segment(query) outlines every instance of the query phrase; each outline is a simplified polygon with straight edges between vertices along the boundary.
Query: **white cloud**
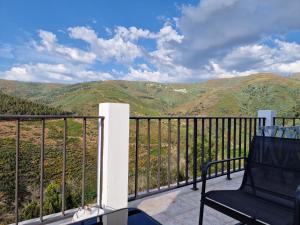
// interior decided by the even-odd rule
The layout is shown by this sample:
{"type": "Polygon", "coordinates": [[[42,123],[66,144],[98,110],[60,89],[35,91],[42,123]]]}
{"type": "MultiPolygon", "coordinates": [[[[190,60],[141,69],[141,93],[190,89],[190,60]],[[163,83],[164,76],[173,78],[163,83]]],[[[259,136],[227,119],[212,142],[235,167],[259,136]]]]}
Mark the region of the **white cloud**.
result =
{"type": "Polygon", "coordinates": [[[54,54],[58,57],[60,56],[65,57],[70,60],[71,60],[82,63],[86,63],[90,64],[93,63],[96,58],[95,54],[91,52],[88,52],[75,48],[68,47],[57,43],[57,40],[56,35],[48,31],[40,30],[39,33],[39,37],[41,38],[41,42],[40,45],[36,43],[35,44],[36,49],[41,52],[46,52],[54,54]]]}
{"type": "Polygon", "coordinates": [[[160,72],[162,71],[158,71],[143,69],[137,69],[131,68],[130,67],[129,72],[123,79],[128,80],[139,80],[157,82],[175,82],[175,80],[166,73],[160,72]]]}
{"type": "Polygon", "coordinates": [[[44,30],[39,31],[40,40],[32,40],[33,45],[13,52],[11,46],[0,45],[0,51],[14,57],[19,64],[4,72],[0,72],[0,76],[10,79],[55,82],[76,82],[103,79],[116,79],[145,80],[163,82],[188,82],[220,77],[237,77],[259,72],[270,72],[288,74],[300,71],[300,44],[284,41],[285,33],[292,31],[300,31],[300,22],[299,18],[300,4],[299,0],[292,0],[288,2],[280,0],[202,0],[195,6],[182,6],[180,17],[167,20],[157,32],[132,26],[130,27],[118,26],[105,29],[108,35],[102,36],[93,28],[86,26],[77,26],[71,27],[66,31],[61,32],[61,35],[68,35],[70,43],[64,45],[54,33],[44,30]],[[86,45],[77,45],[78,39],[86,45]]]}
{"type": "Polygon", "coordinates": [[[283,74],[295,73],[300,71],[299,60],[300,62],[300,45],[295,43],[286,42],[278,40],[275,40],[272,47],[268,46],[265,44],[256,44],[243,46],[236,48],[222,58],[218,60],[216,60],[216,64],[223,68],[228,72],[232,71],[232,74],[235,75],[234,71],[239,71],[245,75],[245,71],[254,72],[273,72],[283,74]]]}
{"type": "Polygon", "coordinates": [[[278,63],[273,65],[273,70],[275,70],[279,72],[280,73],[288,74],[291,73],[298,73],[300,70],[300,60],[297,61],[296,61],[289,63],[281,64],[283,63],[278,63]]]}
{"type": "Polygon", "coordinates": [[[115,30],[116,36],[125,40],[136,41],[141,38],[153,38],[154,36],[155,35],[148,30],[145,30],[134,27],[131,27],[127,28],[122,26],[118,26],[115,30]]]}
{"type": "Polygon", "coordinates": [[[90,28],[86,27],[73,27],[68,29],[70,37],[74,39],[77,39],[85,41],[90,44],[91,50],[97,57],[101,62],[105,63],[109,61],[114,59],[118,62],[124,64],[129,64],[133,62],[137,58],[142,56],[142,52],[141,48],[130,40],[130,38],[134,38],[138,35],[140,35],[138,30],[134,35],[130,36],[120,31],[120,26],[117,30],[117,32],[113,38],[109,39],[105,39],[97,36],[96,32],[90,28]]]}
{"type": "Polygon", "coordinates": [[[259,42],[262,38],[272,36],[273,34],[282,35],[290,31],[300,29],[300,22],[299,18],[300,6],[299,0],[291,0],[287,1],[277,0],[270,0],[266,1],[256,0],[201,0],[197,6],[184,6],[182,9],[182,15],[178,20],[177,25],[184,38],[181,44],[176,47],[178,51],[178,61],[191,68],[199,68],[212,58],[221,56],[229,52],[233,48],[240,46],[259,42]]]}
{"type": "Polygon", "coordinates": [[[103,72],[97,72],[90,70],[85,70],[80,67],[76,67],[69,65],[67,66],[63,64],[52,64],[39,63],[35,64],[25,64],[14,66],[10,69],[1,73],[0,71],[0,77],[4,79],[13,80],[18,80],[34,82],[43,82],[72,83],[86,81],[102,80],[113,79],[113,76],[111,74],[103,72]]]}
{"type": "Polygon", "coordinates": [[[181,43],[184,37],[185,36],[180,35],[169,23],[165,23],[163,27],[162,27],[158,33],[157,35],[156,33],[158,47],[161,47],[170,42],[172,42],[181,43]]]}

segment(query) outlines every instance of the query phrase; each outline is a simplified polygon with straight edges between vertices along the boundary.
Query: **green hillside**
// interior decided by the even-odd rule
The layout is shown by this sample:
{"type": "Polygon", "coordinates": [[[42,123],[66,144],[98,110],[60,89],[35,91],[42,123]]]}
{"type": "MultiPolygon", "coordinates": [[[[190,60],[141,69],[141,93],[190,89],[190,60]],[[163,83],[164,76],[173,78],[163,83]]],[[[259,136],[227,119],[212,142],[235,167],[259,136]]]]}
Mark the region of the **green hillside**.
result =
{"type": "Polygon", "coordinates": [[[46,94],[55,89],[64,86],[63,84],[40,83],[32,82],[23,82],[6,80],[0,79],[0,90],[5,93],[9,95],[21,97],[25,98],[31,98],[29,99],[34,100],[37,98],[41,95],[46,94]]]}
{"type": "MultiPolygon", "coordinates": [[[[96,115],[97,111],[98,103],[105,102],[115,102],[130,103],[132,115],[153,115],[166,114],[169,110],[178,105],[182,104],[188,100],[194,100],[201,91],[195,85],[179,84],[164,84],[148,82],[113,81],[98,81],[96,82],[83,83],[63,86],[53,84],[49,87],[47,83],[45,88],[41,84],[37,84],[37,89],[32,88],[30,92],[25,88],[15,93],[16,96],[24,96],[30,100],[34,100],[56,107],[60,107],[66,110],[78,113],[79,114],[91,114],[96,115]],[[188,94],[184,93],[185,89],[189,89],[188,94]]],[[[14,89],[21,89],[17,86],[25,84],[20,82],[14,83],[15,86],[8,88],[4,88],[0,80],[0,90],[6,93],[10,94],[14,92],[14,89]]],[[[29,83],[25,83],[29,90],[30,86],[35,84],[29,83]]]]}
{"type": "Polygon", "coordinates": [[[17,115],[15,114],[23,115],[27,114],[32,115],[51,115],[70,114],[68,113],[63,111],[58,108],[53,107],[45,105],[46,104],[41,104],[23,99],[14,96],[10,96],[1,92],[0,93],[0,103],[1,101],[0,108],[0,114],[17,115]]]}
{"type": "Polygon", "coordinates": [[[300,80],[271,74],[259,74],[240,78],[221,79],[213,80],[200,84],[206,91],[195,100],[193,100],[177,107],[172,111],[174,114],[203,115],[237,115],[256,115],[257,110],[262,109],[272,109],[277,110],[278,114],[284,116],[299,116],[300,112],[300,80]]]}
{"type": "Polygon", "coordinates": [[[150,82],[124,81],[101,81],[75,84],[71,85],[30,83],[0,80],[0,90],[7,94],[21,97],[49,105],[52,107],[57,107],[83,115],[96,115],[98,110],[98,103],[105,102],[116,102],[129,103],[131,107],[131,111],[132,115],[166,115],[170,114],[195,115],[255,115],[258,109],[266,108],[278,110],[279,115],[287,115],[291,116],[299,114],[300,96],[300,85],[299,74],[287,77],[271,74],[257,74],[249,76],[236,78],[210,80],[202,83],[192,84],[166,84],[150,82]]]}

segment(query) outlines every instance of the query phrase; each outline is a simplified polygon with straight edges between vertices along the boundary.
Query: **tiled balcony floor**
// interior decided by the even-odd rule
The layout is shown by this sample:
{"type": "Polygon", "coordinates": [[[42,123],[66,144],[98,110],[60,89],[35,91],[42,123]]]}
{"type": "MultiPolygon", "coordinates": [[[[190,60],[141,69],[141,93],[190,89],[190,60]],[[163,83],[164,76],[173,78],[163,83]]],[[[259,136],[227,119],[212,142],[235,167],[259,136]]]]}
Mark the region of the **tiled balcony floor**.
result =
{"type": "MultiPolygon", "coordinates": [[[[196,191],[191,190],[191,186],[189,186],[172,191],[163,193],[139,200],[134,201],[129,203],[129,207],[135,207],[139,208],[143,210],[160,222],[164,225],[198,225],[199,212],[200,202],[200,198],[201,183],[198,184],[199,189],[200,190],[196,191]]],[[[212,179],[207,182],[207,190],[230,189],[238,189],[242,181],[243,172],[239,172],[231,175],[232,179],[228,181],[225,176],[212,179]]],[[[239,222],[218,212],[208,207],[205,207],[204,224],[207,225],[233,225],[239,222]]]]}

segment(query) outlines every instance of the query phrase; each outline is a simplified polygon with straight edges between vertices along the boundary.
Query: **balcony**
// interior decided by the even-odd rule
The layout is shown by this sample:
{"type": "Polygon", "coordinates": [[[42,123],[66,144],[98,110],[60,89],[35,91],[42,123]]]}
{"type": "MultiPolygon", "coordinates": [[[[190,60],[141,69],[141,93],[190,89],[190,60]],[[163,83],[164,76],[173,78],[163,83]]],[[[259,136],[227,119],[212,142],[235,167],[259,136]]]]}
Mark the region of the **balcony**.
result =
{"type": "MultiPolygon", "coordinates": [[[[123,111],[118,112],[110,112],[108,107],[106,114],[97,117],[77,116],[1,116],[1,123],[4,123],[2,137],[9,136],[11,140],[0,148],[10,148],[9,160],[13,164],[8,167],[0,167],[7,173],[5,177],[8,186],[13,188],[13,196],[11,190],[6,190],[10,198],[5,204],[9,204],[8,211],[0,216],[10,218],[6,223],[34,224],[45,223],[64,224],[71,221],[71,218],[78,207],[88,205],[106,208],[114,204],[113,209],[126,205],[139,208],[151,215],[163,224],[190,224],[197,224],[199,209],[201,178],[201,167],[207,162],[218,160],[240,157],[240,159],[212,167],[208,174],[208,190],[236,188],[240,185],[244,167],[244,159],[247,155],[252,137],[257,134],[259,128],[271,123],[275,125],[290,126],[299,124],[300,118],[273,118],[269,120],[264,117],[129,117],[128,113],[123,116],[123,111]],[[54,192],[57,199],[56,209],[48,213],[50,208],[45,206],[54,192]],[[110,184],[109,176],[114,177],[128,177],[128,181],[124,182],[119,179],[110,184]],[[25,210],[29,203],[34,203],[28,211],[25,210]],[[125,157],[119,155],[120,151],[126,153],[125,157]],[[25,170],[27,164],[32,165],[30,169],[25,170]],[[118,154],[111,158],[107,154],[118,154]],[[111,186],[107,191],[103,187],[111,186]],[[33,182],[28,184],[28,178],[33,182]],[[116,193],[122,193],[115,198],[116,193]],[[26,155],[27,151],[32,154],[26,155]]],[[[236,224],[232,219],[207,208],[205,219],[206,224],[236,224]]],[[[9,199],[3,194],[0,199],[9,199]]]]}
{"type": "MultiPolygon", "coordinates": [[[[199,204],[201,197],[200,191],[201,189],[201,183],[199,183],[199,190],[196,191],[192,190],[192,186],[188,186],[164,193],[159,194],[149,197],[131,202],[130,201],[129,206],[138,208],[143,210],[160,222],[164,225],[198,225],[199,211],[199,204]]],[[[231,175],[232,180],[228,180],[224,177],[220,177],[209,180],[207,184],[207,190],[230,189],[238,189],[242,181],[243,172],[238,172],[231,175]]],[[[234,225],[239,222],[235,220],[208,207],[205,209],[204,224],[211,225],[234,225]]]]}

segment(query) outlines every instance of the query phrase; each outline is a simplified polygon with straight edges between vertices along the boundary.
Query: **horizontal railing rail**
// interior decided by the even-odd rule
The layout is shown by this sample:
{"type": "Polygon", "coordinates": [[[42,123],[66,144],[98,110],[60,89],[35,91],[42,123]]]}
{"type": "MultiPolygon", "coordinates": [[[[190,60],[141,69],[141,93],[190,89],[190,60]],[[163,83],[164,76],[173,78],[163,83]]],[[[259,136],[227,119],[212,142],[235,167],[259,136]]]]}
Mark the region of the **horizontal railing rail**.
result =
{"type": "MultiPolygon", "coordinates": [[[[252,137],[256,134],[258,127],[265,125],[265,118],[251,117],[212,117],[190,116],[163,116],[147,117],[143,116],[139,117],[135,116],[130,118],[131,123],[130,134],[130,142],[129,193],[129,201],[192,184],[194,190],[197,190],[197,183],[201,181],[201,167],[207,162],[234,158],[239,157],[246,157],[252,137]]],[[[244,160],[240,159],[232,162],[224,163],[209,170],[208,177],[209,179],[224,175],[229,179],[231,173],[240,171],[244,169],[244,160]]]]}
{"type": "Polygon", "coordinates": [[[76,116],[70,115],[66,116],[62,115],[0,115],[0,120],[32,120],[49,119],[47,120],[54,119],[65,119],[63,118],[72,119],[104,119],[104,117],[98,116],[76,116]]]}
{"type": "MultiPolygon", "coordinates": [[[[37,141],[39,144],[39,159],[37,159],[39,166],[39,180],[34,180],[39,185],[37,193],[40,222],[50,222],[43,219],[47,213],[44,212],[45,200],[45,169],[53,164],[58,165],[57,158],[52,154],[58,154],[62,153],[61,168],[56,176],[61,178],[59,196],[61,217],[64,217],[66,211],[71,207],[78,208],[79,206],[71,205],[69,198],[73,198],[67,195],[67,177],[71,173],[67,165],[69,150],[69,146],[76,142],[73,147],[76,151],[74,158],[79,161],[80,165],[71,165],[75,168],[71,169],[77,171],[77,175],[81,178],[81,185],[80,207],[86,205],[86,180],[88,175],[86,170],[87,164],[87,138],[94,143],[94,147],[103,146],[104,117],[96,116],[92,116],[36,115],[32,116],[26,115],[0,115],[0,123],[7,122],[1,128],[5,130],[5,135],[11,135],[15,142],[14,175],[15,179],[14,184],[14,203],[12,204],[14,208],[14,212],[8,212],[15,217],[14,221],[17,225],[23,218],[20,217],[20,209],[22,205],[21,201],[25,199],[19,195],[29,187],[22,187],[21,182],[25,179],[21,177],[20,171],[25,171],[24,167],[31,161],[22,161],[26,150],[27,152],[33,150],[22,146],[22,131],[30,132],[32,129],[32,136],[40,135],[37,141]],[[47,159],[45,155],[46,147],[55,144],[59,145],[60,150],[56,153],[53,149],[47,150],[48,155],[55,158],[53,160],[47,159]],[[77,131],[81,128],[82,130],[81,134],[77,131]],[[50,132],[53,137],[49,139],[50,132]],[[49,143],[46,143],[46,138],[48,139],[49,143]],[[78,152],[81,156],[76,155],[78,152]],[[15,133],[12,135],[13,129],[15,133]]],[[[1,151],[4,152],[10,147],[6,142],[10,139],[1,139],[1,151]]],[[[103,155],[99,156],[92,158],[103,160],[103,155]]],[[[51,175],[48,175],[47,184],[52,180],[51,175]]],[[[102,171],[100,171],[100,180],[103,176],[102,171]]],[[[47,204],[58,204],[51,202],[47,202],[47,204]]],[[[11,171],[1,171],[1,173],[9,172],[11,171]]],[[[8,181],[8,186],[13,186],[8,181]]],[[[94,171],[98,171],[95,166],[94,171]]],[[[96,175],[94,182],[96,185],[96,175]]],[[[53,218],[50,220],[55,220],[58,218],[53,218]]],[[[1,134],[2,138],[5,136],[1,134]]]]}
{"type": "MultiPolygon", "coordinates": [[[[131,116],[130,118],[131,120],[140,119],[204,119],[202,118],[209,119],[223,119],[221,118],[228,119],[240,118],[242,119],[260,119],[258,118],[259,117],[241,116],[237,117],[231,116],[223,116],[225,117],[219,116],[204,116],[206,117],[200,116],[131,116]]],[[[259,118],[261,119],[265,119],[263,118],[259,118]]]]}
{"type": "Polygon", "coordinates": [[[273,120],[273,125],[286,126],[300,126],[300,117],[274,117],[273,120]]]}

